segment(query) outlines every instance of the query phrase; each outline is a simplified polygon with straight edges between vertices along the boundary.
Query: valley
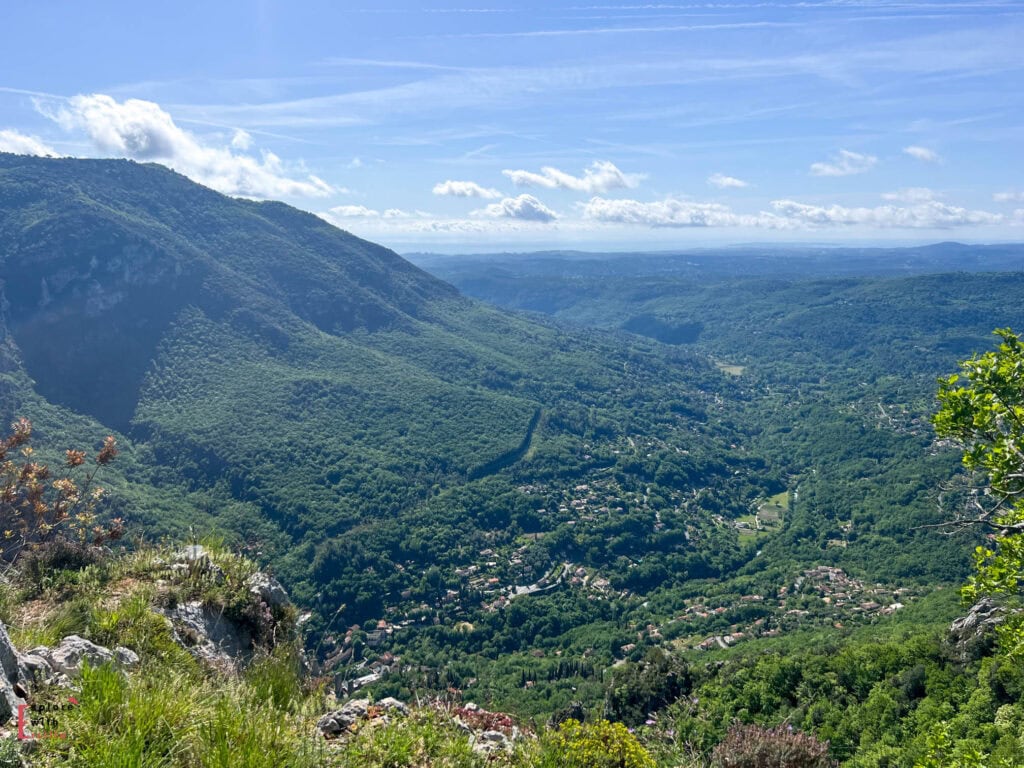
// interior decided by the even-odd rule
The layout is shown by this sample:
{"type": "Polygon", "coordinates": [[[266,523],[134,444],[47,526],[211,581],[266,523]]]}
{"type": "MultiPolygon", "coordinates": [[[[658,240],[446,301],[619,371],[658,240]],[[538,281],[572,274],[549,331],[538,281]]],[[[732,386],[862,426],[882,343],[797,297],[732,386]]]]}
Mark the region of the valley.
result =
{"type": "MultiPolygon", "coordinates": [[[[861,252],[853,262],[834,254],[715,255],[694,275],[689,256],[498,256],[419,259],[435,277],[381,248],[282,205],[224,198],[157,166],[118,161],[56,160],[0,155],[0,225],[4,275],[2,418],[28,415],[38,427],[42,456],[113,431],[124,453],[111,472],[106,515],[122,518],[133,536],[207,539],[247,553],[282,580],[303,612],[306,644],[336,695],[464,697],[540,725],[566,707],[623,718],[617,696],[641,695],[639,682],[616,688],[613,681],[667,663],[686,666],[689,690],[715,691],[714,707],[684,718],[718,717],[697,740],[709,749],[732,718],[752,711],[719,673],[760,657],[798,666],[825,663],[802,647],[862,649],[866,643],[929,643],[959,613],[955,592],[969,574],[977,530],[942,536],[935,528],[965,496],[958,449],[931,428],[936,380],[972,350],[985,349],[992,327],[1018,325],[1024,290],[1020,273],[944,272],[953,248],[914,254],[908,274],[891,275],[892,253],[861,252]],[[55,188],[76,188],[73,205],[55,188]]],[[[769,723],[785,712],[832,734],[837,756],[854,754],[842,707],[814,715],[805,701],[764,700],[758,710],[769,723]]],[[[1000,269],[1020,256],[1008,246],[991,257],[1000,269]]],[[[676,701],[668,694],[645,705],[653,712],[676,701]]],[[[843,705],[860,712],[860,693],[843,705]]]]}

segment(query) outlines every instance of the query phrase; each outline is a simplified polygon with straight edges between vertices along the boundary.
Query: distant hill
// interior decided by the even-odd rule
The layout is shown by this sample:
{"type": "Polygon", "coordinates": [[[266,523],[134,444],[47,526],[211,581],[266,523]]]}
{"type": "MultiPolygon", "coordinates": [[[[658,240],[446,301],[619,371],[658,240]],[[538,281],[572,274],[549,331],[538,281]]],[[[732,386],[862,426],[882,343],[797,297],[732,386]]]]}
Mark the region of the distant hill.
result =
{"type": "Polygon", "coordinates": [[[453,255],[430,253],[407,253],[409,260],[459,285],[469,280],[484,278],[573,277],[585,279],[605,276],[632,277],[659,275],[702,281],[734,277],[819,278],[846,276],[904,276],[956,272],[1003,272],[1024,269],[1024,244],[973,245],[954,242],[945,242],[930,245],[910,247],[845,247],[757,245],[691,249],[685,251],[592,253],[577,251],[558,251],[453,255]]]}

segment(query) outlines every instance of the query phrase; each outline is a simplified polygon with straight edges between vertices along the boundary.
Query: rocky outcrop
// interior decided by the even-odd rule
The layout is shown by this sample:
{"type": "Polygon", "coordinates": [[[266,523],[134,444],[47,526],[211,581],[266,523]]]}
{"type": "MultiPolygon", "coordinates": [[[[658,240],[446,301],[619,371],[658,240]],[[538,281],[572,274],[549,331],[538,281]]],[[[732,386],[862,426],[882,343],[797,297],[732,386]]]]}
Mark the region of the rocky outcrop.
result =
{"type": "Polygon", "coordinates": [[[85,663],[93,667],[109,663],[120,670],[131,668],[139,664],[139,656],[133,651],[124,647],[117,647],[112,650],[96,644],[77,635],[66,636],[56,647],[38,646],[22,654],[14,647],[4,625],[0,622],[0,708],[0,723],[4,723],[16,716],[19,706],[26,703],[32,688],[44,685],[71,685],[80,674],[85,663]]]}
{"type": "Polygon", "coordinates": [[[4,625],[0,622],[0,666],[2,673],[0,677],[0,722],[5,722],[16,714],[18,706],[25,703],[27,692],[25,688],[26,680],[25,671],[26,667],[22,664],[17,651],[13,645],[4,625]]]}
{"type": "Polygon", "coordinates": [[[386,724],[394,714],[407,716],[410,710],[404,703],[392,697],[388,697],[372,705],[369,699],[357,699],[347,702],[339,709],[323,716],[318,720],[317,727],[323,737],[330,740],[356,732],[363,723],[372,722],[376,725],[386,724]]]}
{"type": "MultiPolygon", "coordinates": [[[[436,701],[432,707],[441,712],[464,733],[472,750],[483,755],[512,752],[516,743],[523,735],[507,714],[487,711],[472,703],[454,708],[436,701]]],[[[350,700],[340,708],[321,717],[317,724],[318,731],[327,740],[345,739],[368,727],[372,728],[387,724],[396,716],[408,716],[410,712],[409,706],[389,696],[373,704],[368,698],[350,700]]]]}
{"type": "MultiPolygon", "coordinates": [[[[266,645],[278,630],[281,617],[286,615],[291,603],[287,592],[277,580],[265,573],[255,572],[248,578],[244,587],[251,604],[240,615],[238,610],[231,614],[221,607],[197,600],[183,602],[161,610],[170,622],[175,641],[208,666],[226,673],[238,672],[250,662],[260,644],[266,645]]],[[[223,584],[226,578],[223,569],[216,563],[203,545],[193,544],[182,548],[174,554],[169,565],[170,571],[187,574],[190,579],[214,585],[223,584]]]]}
{"type": "Polygon", "coordinates": [[[223,671],[235,671],[252,659],[253,652],[253,634],[247,627],[226,617],[223,611],[206,605],[198,600],[180,604],[164,612],[171,622],[175,641],[199,659],[214,668],[223,671]]]}
{"type": "Polygon", "coordinates": [[[949,637],[958,658],[965,662],[981,658],[994,646],[996,639],[995,629],[1005,620],[1005,609],[989,597],[984,597],[974,604],[965,616],[957,619],[950,625],[949,637]]]}

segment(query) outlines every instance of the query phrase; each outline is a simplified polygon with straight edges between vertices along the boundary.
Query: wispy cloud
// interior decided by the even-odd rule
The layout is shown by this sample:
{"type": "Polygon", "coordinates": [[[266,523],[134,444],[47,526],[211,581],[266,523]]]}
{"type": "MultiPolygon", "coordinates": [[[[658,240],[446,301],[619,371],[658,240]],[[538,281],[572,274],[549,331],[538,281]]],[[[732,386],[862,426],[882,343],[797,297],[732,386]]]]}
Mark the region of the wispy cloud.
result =
{"type": "Polygon", "coordinates": [[[963,226],[989,225],[1003,223],[1004,216],[980,210],[971,210],[933,200],[909,206],[847,207],[838,205],[826,206],[809,205],[790,200],[772,201],[772,207],[777,214],[799,226],[812,228],[843,227],[928,229],[945,229],[963,226]]]}
{"type": "Polygon", "coordinates": [[[922,161],[931,163],[938,162],[940,158],[939,154],[933,150],[922,146],[911,145],[903,148],[903,152],[913,158],[922,161]]]}
{"type": "Polygon", "coordinates": [[[1009,202],[1024,202],[1024,191],[1009,190],[1011,191],[1004,191],[993,193],[993,201],[1002,203],[1009,202]]]}
{"type": "Polygon", "coordinates": [[[324,66],[352,66],[387,69],[422,70],[445,71],[461,71],[463,67],[450,66],[421,61],[361,58],[351,57],[330,57],[318,63],[324,66]]]}
{"type": "Polygon", "coordinates": [[[327,212],[329,216],[338,219],[401,219],[413,217],[413,215],[403,210],[395,208],[388,209],[381,211],[373,209],[360,205],[342,205],[333,207],[327,212]]]}
{"type": "Polygon", "coordinates": [[[749,186],[749,183],[737,178],[719,173],[715,173],[707,178],[707,183],[712,186],[722,189],[737,188],[744,188],[749,186]]]}
{"type": "Polygon", "coordinates": [[[322,197],[335,191],[329,184],[312,174],[298,179],[290,175],[279,157],[266,151],[259,159],[239,152],[251,146],[251,136],[244,132],[236,132],[229,147],[210,146],[176,124],[169,113],[153,102],[131,99],[120,102],[106,94],[76,95],[57,105],[44,100],[36,100],[36,109],[68,131],[84,131],[98,151],[110,155],[163,162],[196,181],[227,194],[264,198],[301,196],[322,197]]]}
{"type": "Polygon", "coordinates": [[[911,187],[909,188],[903,188],[893,192],[883,193],[881,196],[884,200],[915,203],[929,202],[942,196],[933,190],[923,187],[911,187]]]}
{"type": "Polygon", "coordinates": [[[637,186],[644,176],[640,174],[624,173],[609,161],[597,161],[584,170],[583,176],[575,176],[550,166],[542,167],[540,173],[523,170],[505,170],[501,171],[517,186],[535,186],[550,189],[563,189],[591,194],[602,192],[617,188],[632,188],[637,186]]]}
{"type": "Polygon", "coordinates": [[[558,218],[557,214],[532,195],[522,194],[513,198],[505,198],[499,202],[489,205],[482,209],[472,212],[472,215],[493,218],[505,218],[537,222],[553,222],[558,218]]]}
{"type": "Polygon", "coordinates": [[[731,22],[711,24],[662,25],[593,27],[490,32],[474,32],[445,35],[447,37],[472,38],[527,38],[550,37],[571,37],[598,35],[668,33],[691,32],[704,32],[758,28],[785,27],[795,26],[794,22],[752,21],[750,22],[731,22]]]}
{"type": "Polygon", "coordinates": [[[673,198],[650,202],[643,202],[631,199],[610,199],[595,197],[582,205],[583,217],[593,221],[660,228],[665,227],[717,227],[768,226],[768,221],[759,216],[746,216],[735,213],[727,206],[716,203],[702,203],[678,200],[673,198]]]}
{"type": "Polygon", "coordinates": [[[810,168],[811,175],[831,177],[839,177],[863,173],[869,170],[877,164],[877,157],[842,149],[831,158],[829,162],[814,162],[810,168]]]}
{"type": "Polygon", "coordinates": [[[701,228],[756,228],[778,230],[806,230],[859,228],[864,230],[881,229],[942,229],[1000,224],[1007,220],[1003,215],[980,210],[971,210],[930,199],[905,206],[849,207],[839,205],[823,206],[806,204],[791,200],[776,200],[771,202],[771,210],[750,214],[738,213],[724,204],[686,201],[670,198],[648,202],[626,199],[609,199],[595,197],[581,206],[584,219],[600,222],[656,228],[701,228]]]}
{"type": "Polygon", "coordinates": [[[435,185],[431,192],[436,195],[462,197],[478,197],[488,199],[496,199],[502,197],[502,193],[496,189],[490,188],[485,188],[475,182],[467,181],[446,180],[435,185]]]}
{"type": "Polygon", "coordinates": [[[58,156],[57,152],[37,137],[24,134],[12,129],[0,130],[0,152],[7,152],[15,154],[43,156],[58,156]]]}

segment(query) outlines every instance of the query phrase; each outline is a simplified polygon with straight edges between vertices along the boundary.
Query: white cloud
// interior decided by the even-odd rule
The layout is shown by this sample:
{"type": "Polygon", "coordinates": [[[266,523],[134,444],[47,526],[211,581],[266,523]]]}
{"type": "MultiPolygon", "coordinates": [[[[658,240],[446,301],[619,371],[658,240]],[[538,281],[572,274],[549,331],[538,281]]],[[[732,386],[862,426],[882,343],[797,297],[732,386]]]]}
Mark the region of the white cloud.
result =
{"type": "Polygon", "coordinates": [[[629,199],[610,199],[595,197],[581,206],[584,218],[600,222],[661,227],[717,227],[740,226],[774,226],[772,216],[764,214],[753,216],[736,214],[727,206],[715,203],[698,203],[667,198],[661,201],[645,202],[629,199]]]}
{"type": "Polygon", "coordinates": [[[232,152],[251,144],[251,137],[243,131],[236,132],[230,147],[205,146],[197,137],[176,125],[171,116],[156,103],[134,99],[118,102],[107,94],[76,95],[54,111],[44,101],[36,101],[37,110],[70,131],[83,129],[101,152],[142,160],[162,162],[196,181],[227,194],[255,197],[325,196],[335,191],[324,180],[310,174],[303,178],[292,178],[279,157],[264,151],[261,158],[232,152]]]}
{"type": "Polygon", "coordinates": [[[527,194],[522,194],[514,198],[505,198],[499,202],[487,206],[482,210],[473,211],[471,215],[492,218],[506,218],[537,222],[552,222],[558,218],[557,214],[531,195],[527,194]]]}
{"type": "Polygon", "coordinates": [[[645,177],[641,174],[626,174],[609,161],[596,161],[585,170],[583,176],[577,177],[550,166],[541,168],[541,173],[536,173],[524,170],[505,170],[501,171],[517,186],[537,186],[550,189],[559,188],[591,194],[603,192],[617,188],[634,188],[645,177]]]}
{"type": "Polygon", "coordinates": [[[605,223],[663,228],[668,227],[750,227],[785,230],[858,227],[865,229],[907,228],[912,229],[945,229],[963,226],[977,226],[1004,223],[1005,217],[999,214],[949,205],[931,198],[923,199],[924,190],[909,190],[909,197],[918,196],[914,204],[903,206],[854,207],[809,205],[790,200],[776,200],[771,203],[771,211],[762,211],[755,214],[740,214],[723,204],[685,201],[669,198],[660,201],[644,202],[628,199],[610,199],[595,197],[581,206],[584,219],[605,223]]]}
{"type": "Polygon", "coordinates": [[[1024,191],[1005,191],[1001,192],[993,193],[993,201],[998,202],[1024,202],[1024,191]]]}
{"type": "Polygon", "coordinates": [[[470,181],[461,181],[447,180],[434,185],[432,192],[436,195],[444,195],[460,197],[479,197],[487,199],[496,199],[502,197],[501,191],[491,188],[485,188],[474,182],[470,181]]]}
{"type": "Polygon", "coordinates": [[[902,188],[894,192],[883,193],[881,197],[886,200],[913,203],[919,203],[931,201],[941,197],[940,194],[928,188],[922,187],[911,187],[909,188],[902,188]]]}
{"type": "Polygon", "coordinates": [[[810,169],[811,175],[837,177],[865,173],[877,163],[877,157],[842,149],[831,158],[829,162],[816,162],[811,165],[810,169]]]}
{"type": "Polygon", "coordinates": [[[328,213],[332,216],[339,219],[356,218],[377,218],[382,215],[379,211],[360,205],[342,205],[331,208],[328,213]]]}
{"type": "Polygon", "coordinates": [[[938,162],[940,158],[937,152],[926,147],[912,145],[902,149],[904,153],[918,160],[926,162],[938,162]]]}
{"type": "Polygon", "coordinates": [[[241,129],[237,129],[231,141],[231,147],[239,150],[246,151],[250,149],[252,145],[252,138],[249,133],[241,129]]]}
{"type": "Polygon", "coordinates": [[[0,130],[0,152],[7,152],[15,154],[56,157],[58,153],[39,139],[33,136],[26,135],[11,129],[0,130]]]}
{"type": "Polygon", "coordinates": [[[720,189],[735,188],[744,188],[749,186],[749,183],[740,179],[719,173],[715,173],[708,177],[707,183],[720,189]]]}
{"type": "Polygon", "coordinates": [[[775,200],[771,205],[777,214],[797,226],[814,228],[859,226],[880,228],[943,229],[961,226],[972,226],[1002,223],[1004,219],[1002,215],[950,205],[933,200],[905,207],[894,206],[862,207],[850,208],[838,205],[825,207],[805,204],[789,200],[775,200]]]}

